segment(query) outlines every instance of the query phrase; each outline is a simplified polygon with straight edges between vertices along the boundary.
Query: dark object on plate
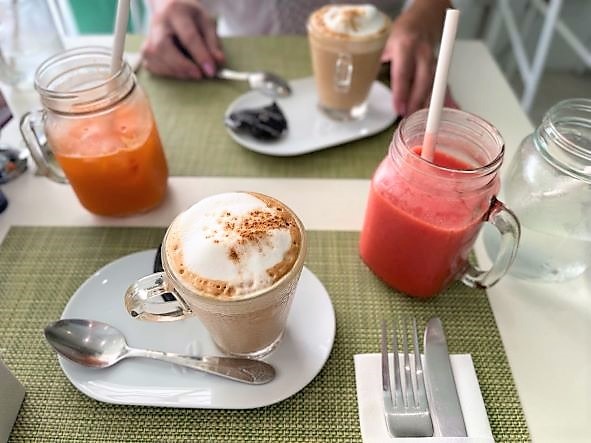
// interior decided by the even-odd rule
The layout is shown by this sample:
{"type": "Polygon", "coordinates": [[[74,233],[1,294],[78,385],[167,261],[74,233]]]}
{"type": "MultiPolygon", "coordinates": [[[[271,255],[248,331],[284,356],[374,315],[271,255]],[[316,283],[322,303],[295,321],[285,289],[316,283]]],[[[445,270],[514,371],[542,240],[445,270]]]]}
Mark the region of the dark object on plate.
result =
{"type": "Polygon", "coordinates": [[[163,272],[163,267],[161,258],[161,254],[162,244],[160,244],[157,249],[155,256],[154,264],[153,267],[153,271],[154,273],[163,272]]]}
{"type": "Polygon", "coordinates": [[[225,124],[233,130],[248,133],[258,140],[270,141],[279,139],[288,129],[287,121],[283,113],[277,104],[274,101],[271,105],[260,108],[240,110],[232,113],[225,117],[225,124]]]}

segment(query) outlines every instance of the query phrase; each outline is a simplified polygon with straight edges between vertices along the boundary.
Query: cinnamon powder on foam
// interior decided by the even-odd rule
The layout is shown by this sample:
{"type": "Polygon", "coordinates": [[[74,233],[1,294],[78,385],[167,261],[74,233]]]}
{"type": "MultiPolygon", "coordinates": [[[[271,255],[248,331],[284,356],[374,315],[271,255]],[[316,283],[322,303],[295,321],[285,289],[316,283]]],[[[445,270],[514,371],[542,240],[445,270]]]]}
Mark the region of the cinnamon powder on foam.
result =
{"type": "MultiPolygon", "coordinates": [[[[360,40],[372,39],[388,31],[389,27],[387,25],[390,20],[384,20],[384,26],[378,31],[372,34],[365,36],[352,36],[348,34],[334,31],[327,26],[324,20],[324,15],[328,10],[336,5],[329,4],[324,6],[312,13],[310,20],[312,26],[318,34],[323,34],[332,38],[336,38],[360,40]]],[[[347,24],[347,27],[356,32],[359,30],[359,19],[363,14],[361,9],[353,6],[343,11],[344,18],[347,24]]],[[[378,12],[381,14],[385,17],[382,12],[378,12]]]]}
{"type": "MultiPolygon", "coordinates": [[[[268,232],[275,230],[289,230],[292,240],[292,245],[284,255],[283,260],[266,271],[270,278],[270,286],[288,273],[297,259],[301,245],[301,236],[295,220],[283,207],[275,205],[264,196],[252,194],[265,203],[270,210],[254,210],[241,217],[234,216],[229,212],[224,213],[218,220],[219,225],[223,227],[224,236],[229,238],[230,234],[237,234],[237,239],[227,249],[227,256],[232,262],[239,264],[243,257],[242,250],[245,245],[257,245],[262,253],[261,243],[268,241],[268,232]]],[[[244,282],[243,286],[238,287],[224,281],[205,278],[185,268],[179,238],[173,238],[172,259],[174,266],[183,282],[191,284],[200,294],[221,297],[233,298],[237,293],[237,289],[250,286],[253,282],[244,282]]],[[[248,298],[248,291],[239,294],[237,298],[248,298]]],[[[213,231],[211,235],[206,235],[205,238],[211,238],[218,231],[213,231]]],[[[214,243],[221,242],[215,238],[214,243]]]]}

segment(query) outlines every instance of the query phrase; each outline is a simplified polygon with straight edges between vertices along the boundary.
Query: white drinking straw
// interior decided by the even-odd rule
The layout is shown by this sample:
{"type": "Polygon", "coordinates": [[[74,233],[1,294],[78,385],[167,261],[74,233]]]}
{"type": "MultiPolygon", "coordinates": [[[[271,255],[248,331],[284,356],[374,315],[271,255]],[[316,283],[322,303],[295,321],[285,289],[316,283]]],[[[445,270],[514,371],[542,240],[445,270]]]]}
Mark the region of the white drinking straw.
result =
{"type": "Polygon", "coordinates": [[[443,105],[447,84],[447,80],[458,24],[460,12],[454,9],[448,9],[446,13],[439,54],[434,81],[432,94],[428,113],[425,133],[421,153],[421,157],[429,161],[433,161],[443,105]]]}
{"type": "Polygon", "coordinates": [[[130,0],[118,0],[116,20],[115,23],[114,39],[111,63],[111,74],[114,74],[120,70],[123,58],[124,47],[129,15],[130,5],[130,0]]]}

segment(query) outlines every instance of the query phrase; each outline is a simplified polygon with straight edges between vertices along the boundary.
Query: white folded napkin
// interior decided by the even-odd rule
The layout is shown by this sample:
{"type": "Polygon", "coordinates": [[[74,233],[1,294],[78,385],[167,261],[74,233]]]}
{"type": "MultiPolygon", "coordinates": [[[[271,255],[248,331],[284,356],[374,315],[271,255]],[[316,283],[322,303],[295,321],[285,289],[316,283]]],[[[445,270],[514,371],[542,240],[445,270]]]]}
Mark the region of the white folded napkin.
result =
{"type": "Polygon", "coordinates": [[[382,396],[381,365],[381,354],[359,354],[354,356],[361,433],[364,442],[429,443],[433,442],[450,443],[454,442],[463,443],[489,443],[494,442],[473,364],[470,354],[455,354],[450,356],[451,364],[462,409],[468,437],[394,438],[390,436],[386,426],[382,396]]]}

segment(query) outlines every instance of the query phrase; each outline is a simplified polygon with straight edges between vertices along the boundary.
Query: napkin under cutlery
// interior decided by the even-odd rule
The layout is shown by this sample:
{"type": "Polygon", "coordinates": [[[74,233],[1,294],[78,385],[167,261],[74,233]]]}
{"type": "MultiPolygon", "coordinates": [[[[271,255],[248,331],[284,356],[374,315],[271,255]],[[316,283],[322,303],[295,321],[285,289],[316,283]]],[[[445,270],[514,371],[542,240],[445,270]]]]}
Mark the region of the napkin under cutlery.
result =
{"type": "Polygon", "coordinates": [[[494,441],[471,357],[469,354],[454,354],[450,356],[451,364],[464,417],[468,437],[392,438],[388,432],[384,417],[381,380],[381,354],[358,354],[354,356],[357,395],[361,430],[363,441],[367,443],[389,442],[412,443],[429,443],[433,442],[450,443],[493,443],[494,441]]]}

